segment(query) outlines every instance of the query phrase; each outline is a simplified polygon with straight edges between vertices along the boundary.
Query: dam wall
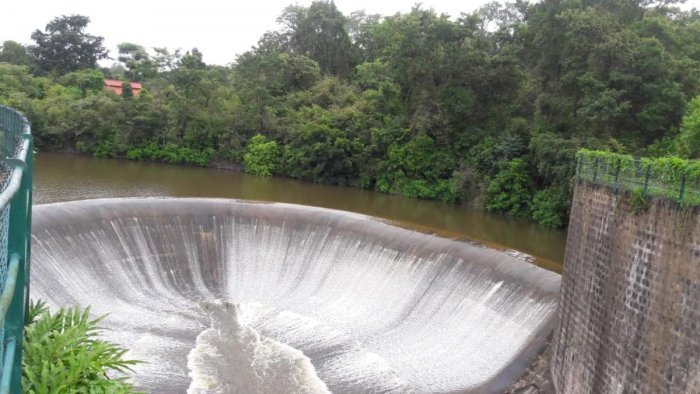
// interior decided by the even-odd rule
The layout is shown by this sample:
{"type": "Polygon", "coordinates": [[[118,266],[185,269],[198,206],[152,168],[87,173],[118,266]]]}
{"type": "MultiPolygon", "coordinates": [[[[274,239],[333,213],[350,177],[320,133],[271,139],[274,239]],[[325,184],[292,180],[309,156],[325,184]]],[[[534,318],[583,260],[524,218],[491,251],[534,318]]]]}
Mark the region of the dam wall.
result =
{"type": "Polygon", "coordinates": [[[32,238],[32,297],[44,300],[51,306],[91,305],[94,316],[109,314],[102,322],[106,338],[129,349],[127,357],[145,362],[134,366],[133,381],[138,389],[151,393],[294,393],[432,392],[501,393],[532,363],[554,328],[560,275],[533,265],[503,251],[399,228],[375,218],[345,212],[287,204],[211,199],[104,199],[42,205],[35,207],[32,238]]]}
{"type": "Polygon", "coordinates": [[[700,386],[700,208],[681,205],[670,199],[649,197],[642,201],[632,193],[578,179],[574,193],[561,288],[558,326],[552,340],[551,372],[557,393],[699,393],[700,386]]]}

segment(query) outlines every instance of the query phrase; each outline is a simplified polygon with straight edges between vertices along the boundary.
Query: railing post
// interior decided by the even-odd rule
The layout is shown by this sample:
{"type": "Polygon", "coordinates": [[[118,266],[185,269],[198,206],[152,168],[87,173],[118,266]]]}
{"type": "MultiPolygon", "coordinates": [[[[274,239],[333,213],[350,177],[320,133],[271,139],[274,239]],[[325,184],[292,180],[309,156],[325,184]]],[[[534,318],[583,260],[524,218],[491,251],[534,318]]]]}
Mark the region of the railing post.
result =
{"type": "Polygon", "coordinates": [[[580,179],[580,173],[582,164],[583,156],[584,155],[578,155],[577,161],[576,172],[575,174],[577,179],[580,179]]]}
{"type": "Polygon", "coordinates": [[[614,179],[614,188],[616,192],[617,193],[619,189],[619,176],[621,165],[621,159],[618,158],[616,164],[614,179]]]}
{"type": "MultiPolygon", "coordinates": [[[[8,241],[8,256],[19,255],[19,265],[16,280],[16,287],[5,322],[5,332],[6,340],[15,340],[15,347],[10,380],[10,393],[20,392],[22,367],[21,369],[23,329],[26,319],[26,310],[28,302],[28,295],[26,285],[28,281],[28,268],[30,223],[28,222],[30,208],[30,184],[28,180],[31,176],[29,168],[25,165],[20,188],[10,203],[10,213],[8,241]]],[[[28,157],[32,154],[30,150],[28,157]]]]}
{"type": "Polygon", "coordinates": [[[652,170],[651,167],[652,166],[647,166],[647,169],[645,179],[643,192],[643,196],[646,197],[648,192],[648,187],[652,170]]]}
{"type": "Polygon", "coordinates": [[[594,162],[594,170],[593,174],[592,183],[595,183],[596,181],[598,169],[599,159],[597,156],[594,162]]]}
{"type": "Polygon", "coordinates": [[[681,180],[679,195],[678,201],[681,205],[682,204],[684,197],[686,185],[687,178],[687,174],[683,174],[681,180]]]}
{"type": "MultiPolygon", "coordinates": [[[[27,208],[26,213],[25,241],[26,245],[25,264],[25,312],[24,310],[25,324],[29,315],[30,293],[31,250],[31,234],[32,214],[33,192],[33,156],[34,148],[29,125],[27,125],[24,131],[25,135],[29,137],[29,148],[26,159],[26,171],[23,178],[23,190],[26,190],[26,198],[25,203],[27,208]]],[[[21,358],[20,365],[21,367],[21,358]]],[[[21,345],[20,350],[21,353],[21,345]]]]}

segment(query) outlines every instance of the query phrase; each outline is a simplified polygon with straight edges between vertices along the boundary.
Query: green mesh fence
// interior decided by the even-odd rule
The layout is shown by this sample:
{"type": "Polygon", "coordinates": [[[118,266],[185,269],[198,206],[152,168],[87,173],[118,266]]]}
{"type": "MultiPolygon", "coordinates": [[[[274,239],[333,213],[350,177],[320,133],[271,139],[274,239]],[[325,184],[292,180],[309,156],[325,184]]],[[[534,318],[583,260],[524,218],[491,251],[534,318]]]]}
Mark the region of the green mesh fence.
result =
{"type": "Polygon", "coordinates": [[[577,178],[593,183],[607,186],[617,189],[637,193],[642,196],[650,196],[670,199],[684,205],[700,205],[700,160],[685,160],[678,158],[633,158],[632,156],[600,151],[592,151],[583,149],[577,154],[577,178]]]}
{"type": "Polygon", "coordinates": [[[0,106],[0,140],[3,158],[0,162],[0,322],[2,326],[0,330],[0,393],[21,393],[21,365],[23,332],[29,297],[29,274],[32,194],[32,165],[33,149],[29,123],[19,112],[4,106],[0,106]]]}

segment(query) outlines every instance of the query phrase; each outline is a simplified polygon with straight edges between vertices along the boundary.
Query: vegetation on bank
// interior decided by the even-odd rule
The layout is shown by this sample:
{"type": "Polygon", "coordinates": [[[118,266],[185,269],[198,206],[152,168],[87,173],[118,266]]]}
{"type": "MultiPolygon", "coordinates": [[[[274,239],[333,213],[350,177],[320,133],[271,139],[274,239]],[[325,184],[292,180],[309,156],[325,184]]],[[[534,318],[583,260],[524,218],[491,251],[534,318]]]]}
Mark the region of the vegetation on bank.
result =
{"type": "Polygon", "coordinates": [[[450,17],[417,6],[409,13],[383,17],[359,11],[344,16],[331,1],[316,1],[307,7],[296,5],[286,8],[278,20],[281,28],[263,35],[257,45],[227,66],[206,65],[199,50],[147,49],[133,43],[120,44],[114,67],[97,68],[97,60],[107,57],[101,38],[87,33],[88,18],[77,16],[58,17],[32,35],[35,44],[27,47],[6,40],[0,52],[0,103],[19,108],[30,118],[38,149],[72,151],[99,156],[206,165],[213,161],[235,163],[254,175],[276,175],[332,184],[348,185],[411,197],[466,203],[504,214],[530,218],[548,226],[560,227],[566,225],[577,150],[587,148],[638,156],[698,158],[700,154],[700,13],[675,9],[675,1],[579,0],[545,0],[535,3],[491,3],[471,13],[450,17]],[[122,97],[103,90],[103,78],[142,82],[144,88],[138,96],[126,88],[122,97]]]}
{"type": "Polygon", "coordinates": [[[58,310],[52,314],[42,301],[30,304],[29,315],[29,322],[26,326],[23,346],[22,373],[22,389],[24,393],[46,394],[65,393],[134,393],[133,388],[126,378],[113,376],[116,373],[124,376],[137,361],[124,359],[126,350],[99,338],[100,329],[98,325],[101,318],[91,320],[89,316],[89,308],[83,309],[78,307],[58,310]]]}

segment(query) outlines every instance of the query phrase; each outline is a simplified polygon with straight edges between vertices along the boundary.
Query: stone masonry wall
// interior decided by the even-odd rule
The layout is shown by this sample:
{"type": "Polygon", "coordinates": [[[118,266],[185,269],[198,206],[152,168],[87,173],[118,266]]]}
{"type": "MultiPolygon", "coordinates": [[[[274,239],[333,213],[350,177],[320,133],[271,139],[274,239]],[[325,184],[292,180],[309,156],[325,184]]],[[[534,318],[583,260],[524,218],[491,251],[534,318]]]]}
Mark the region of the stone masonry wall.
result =
{"type": "Polygon", "coordinates": [[[700,393],[700,208],[681,207],[673,201],[648,198],[647,209],[634,209],[631,194],[579,180],[574,194],[561,287],[559,323],[552,340],[551,373],[557,393],[700,393]]]}

